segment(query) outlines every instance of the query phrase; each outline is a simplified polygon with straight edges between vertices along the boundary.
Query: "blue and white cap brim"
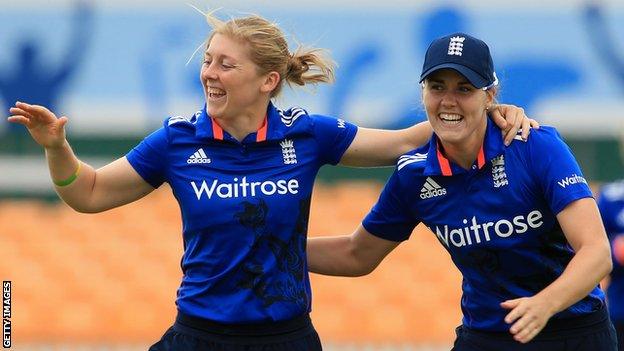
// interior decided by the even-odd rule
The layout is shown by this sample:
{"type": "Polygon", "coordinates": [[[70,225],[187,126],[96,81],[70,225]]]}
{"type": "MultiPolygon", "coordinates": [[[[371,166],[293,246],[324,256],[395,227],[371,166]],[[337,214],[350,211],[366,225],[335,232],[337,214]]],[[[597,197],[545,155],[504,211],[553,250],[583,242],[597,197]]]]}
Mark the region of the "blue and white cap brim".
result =
{"type": "Polygon", "coordinates": [[[421,74],[420,82],[424,81],[429,75],[441,69],[452,69],[456,71],[465,77],[475,88],[482,89],[486,90],[494,86],[498,85],[498,79],[494,71],[494,81],[492,82],[489,81],[470,68],[460,64],[454,63],[444,63],[433,67],[426,71],[421,74]]]}

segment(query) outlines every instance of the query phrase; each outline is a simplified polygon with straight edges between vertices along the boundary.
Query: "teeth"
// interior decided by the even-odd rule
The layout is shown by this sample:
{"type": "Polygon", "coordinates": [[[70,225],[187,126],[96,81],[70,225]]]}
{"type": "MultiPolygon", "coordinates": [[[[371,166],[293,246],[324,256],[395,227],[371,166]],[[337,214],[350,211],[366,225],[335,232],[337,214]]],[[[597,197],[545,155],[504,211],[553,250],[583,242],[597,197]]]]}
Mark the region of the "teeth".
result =
{"type": "Polygon", "coordinates": [[[223,90],[218,88],[210,87],[207,90],[210,95],[213,96],[219,96],[224,95],[227,93],[223,90]]]}
{"type": "Polygon", "coordinates": [[[447,121],[457,121],[461,120],[462,116],[458,114],[453,114],[441,113],[440,116],[441,119],[447,121]]]}

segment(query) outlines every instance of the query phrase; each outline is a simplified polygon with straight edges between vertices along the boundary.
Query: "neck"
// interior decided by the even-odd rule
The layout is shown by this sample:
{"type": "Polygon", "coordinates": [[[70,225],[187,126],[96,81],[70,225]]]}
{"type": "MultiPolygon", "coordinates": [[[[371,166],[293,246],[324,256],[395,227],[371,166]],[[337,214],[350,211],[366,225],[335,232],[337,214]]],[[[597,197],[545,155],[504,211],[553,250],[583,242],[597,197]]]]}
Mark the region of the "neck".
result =
{"type": "Polygon", "coordinates": [[[231,118],[214,117],[214,119],[224,131],[228,133],[238,141],[242,141],[246,136],[259,130],[262,126],[266,117],[268,104],[264,104],[259,106],[242,111],[238,115],[231,118]]]}
{"type": "Polygon", "coordinates": [[[445,141],[440,139],[440,142],[443,148],[443,154],[450,160],[465,169],[470,169],[476,160],[485,138],[485,133],[487,126],[487,122],[482,126],[484,127],[477,130],[465,140],[454,142],[445,141]]]}

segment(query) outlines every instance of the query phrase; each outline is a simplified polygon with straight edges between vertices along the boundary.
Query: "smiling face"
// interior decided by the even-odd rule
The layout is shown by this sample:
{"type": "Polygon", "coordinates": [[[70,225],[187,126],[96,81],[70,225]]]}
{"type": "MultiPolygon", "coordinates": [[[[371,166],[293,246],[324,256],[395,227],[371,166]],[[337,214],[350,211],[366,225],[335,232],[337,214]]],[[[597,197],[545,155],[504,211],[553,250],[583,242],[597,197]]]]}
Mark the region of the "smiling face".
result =
{"type": "Polygon", "coordinates": [[[259,112],[264,113],[269,100],[269,94],[275,87],[274,76],[275,72],[260,75],[258,66],[250,59],[248,44],[221,34],[215,34],[211,39],[205,54],[200,76],[204,91],[207,104],[207,112],[212,118],[230,119],[259,112]]]}
{"type": "Polygon", "coordinates": [[[486,108],[492,104],[494,96],[493,92],[475,88],[467,79],[456,71],[451,69],[441,69],[429,75],[424,82],[423,93],[423,100],[428,118],[434,131],[444,145],[453,145],[457,147],[473,147],[481,144],[484,137],[487,124],[486,115],[486,108]]]}

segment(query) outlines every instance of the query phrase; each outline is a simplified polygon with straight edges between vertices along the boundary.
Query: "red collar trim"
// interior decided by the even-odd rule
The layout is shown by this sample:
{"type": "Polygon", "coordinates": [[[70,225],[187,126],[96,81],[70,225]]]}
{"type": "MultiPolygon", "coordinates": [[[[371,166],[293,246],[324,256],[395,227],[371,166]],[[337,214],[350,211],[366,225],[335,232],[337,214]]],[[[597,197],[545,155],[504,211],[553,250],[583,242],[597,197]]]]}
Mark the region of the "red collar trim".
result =
{"type": "MultiPolygon", "coordinates": [[[[258,129],[256,138],[256,142],[266,141],[266,139],[268,128],[268,114],[266,114],[262,126],[258,129]]],[[[219,140],[224,140],[224,134],[223,130],[214,118],[211,118],[213,135],[214,139],[219,140]]]]}
{"type": "Polygon", "coordinates": [[[441,145],[438,141],[436,150],[437,152],[437,157],[440,167],[443,176],[451,176],[452,174],[452,170],[450,166],[450,162],[448,160],[440,151],[441,145]]]}
{"type": "Polygon", "coordinates": [[[482,144],[478,154],[477,161],[477,165],[480,170],[485,164],[485,157],[483,144],[482,144]]]}
{"type": "Polygon", "coordinates": [[[266,141],[266,137],[268,128],[268,114],[266,114],[263,123],[259,130],[257,131],[256,142],[266,141]]]}
{"type": "Polygon", "coordinates": [[[214,139],[219,140],[223,140],[224,137],[223,130],[214,118],[211,118],[213,135],[214,139]]]}
{"type": "MultiPolygon", "coordinates": [[[[436,148],[438,163],[439,161],[440,168],[443,176],[451,176],[453,175],[449,160],[440,152],[441,144],[437,141],[437,150],[436,148]]],[[[477,156],[477,165],[480,170],[485,164],[485,156],[483,143],[480,148],[479,152],[477,156]]]]}

